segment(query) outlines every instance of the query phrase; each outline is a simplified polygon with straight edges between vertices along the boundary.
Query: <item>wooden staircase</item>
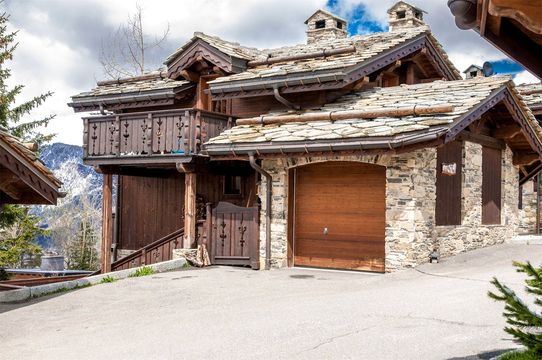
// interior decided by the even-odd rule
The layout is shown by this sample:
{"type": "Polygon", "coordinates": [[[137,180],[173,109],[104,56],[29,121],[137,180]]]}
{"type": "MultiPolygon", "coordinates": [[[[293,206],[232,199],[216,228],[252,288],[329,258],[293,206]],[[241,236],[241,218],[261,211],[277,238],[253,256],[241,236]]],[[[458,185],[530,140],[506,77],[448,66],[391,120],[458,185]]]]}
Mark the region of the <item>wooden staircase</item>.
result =
{"type": "Polygon", "coordinates": [[[182,228],[172,233],[167,235],[162,238],[155,241],[138,250],[131,254],[116,261],[111,264],[111,271],[117,271],[166,261],[172,259],[172,250],[180,247],[184,233],[184,229],[182,228]]]}

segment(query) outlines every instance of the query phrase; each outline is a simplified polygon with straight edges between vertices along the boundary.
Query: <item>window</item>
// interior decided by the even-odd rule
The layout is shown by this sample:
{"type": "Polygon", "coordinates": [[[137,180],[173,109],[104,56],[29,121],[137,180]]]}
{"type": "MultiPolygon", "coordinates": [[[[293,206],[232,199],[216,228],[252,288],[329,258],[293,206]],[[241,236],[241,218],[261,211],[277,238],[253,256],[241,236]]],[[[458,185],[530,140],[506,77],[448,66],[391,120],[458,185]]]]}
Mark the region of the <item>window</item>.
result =
{"type": "Polygon", "coordinates": [[[471,71],[470,74],[471,77],[476,77],[477,75],[477,71],[471,71]]]}
{"type": "Polygon", "coordinates": [[[337,28],[339,29],[343,29],[343,23],[339,21],[337,21],[337,28]]]}
{"type": "Polygon", "coordinates": [[[482,224],[501,224],[501,192],[502,150],[484,146],[482,150],[482,224]]]}
{"type": "Polygon", "coordinates": [[[224,176],[224,195],[241,195],[241,176],[231,175],[228,175],[224,176]]]}
{"type": "Polygon", "coordinates": [[[398,11],[397,14],[397,19],[402,19],[406,17],[406,12],[404,11],[398,11]]]}
{"type": "Polygon", "coordinates": [[[415,12],[415,17],[418,19],[422,20],[422,13],[418,11],[415,12]]]}
{"type": "Polygon", "coordinates": [[[325,20],[319,20],[315,22],[315,27],[316,29],[320,29],[325,28],[326,22],[325,20]]]}
{"type": "Polygon", "coordinates": [[[462,142],[455,141],[447,144],[437,149],[436,189],[435,225],[461,225],[461,200],[463,144],[462,142]]]}

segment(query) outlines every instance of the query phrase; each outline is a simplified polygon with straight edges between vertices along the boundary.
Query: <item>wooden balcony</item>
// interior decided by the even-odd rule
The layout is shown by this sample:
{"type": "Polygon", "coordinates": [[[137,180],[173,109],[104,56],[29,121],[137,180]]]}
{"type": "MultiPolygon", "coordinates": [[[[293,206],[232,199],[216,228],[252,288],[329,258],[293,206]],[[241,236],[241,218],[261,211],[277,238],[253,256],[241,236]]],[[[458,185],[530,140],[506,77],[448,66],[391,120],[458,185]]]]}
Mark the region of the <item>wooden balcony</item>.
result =
{"type": "Polygon", "coordinates": [[[222,114],[193,109],[174,109],[157,111],[132,113],[87,117],[83,118],[84,123],[83,154],[85,163],[93,165],[163,163],[173,163],[180,157],[185,157],[199,154],[203,143],[232,126],[232,117],[222,114]]]}

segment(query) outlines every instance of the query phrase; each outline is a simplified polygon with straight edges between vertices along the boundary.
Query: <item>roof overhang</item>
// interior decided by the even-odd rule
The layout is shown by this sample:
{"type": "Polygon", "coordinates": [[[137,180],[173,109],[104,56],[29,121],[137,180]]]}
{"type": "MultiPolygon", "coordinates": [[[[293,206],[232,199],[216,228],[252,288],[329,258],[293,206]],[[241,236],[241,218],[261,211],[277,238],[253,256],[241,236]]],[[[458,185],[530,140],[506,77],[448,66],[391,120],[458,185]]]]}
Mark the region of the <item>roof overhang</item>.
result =
{"type": "Polygon", "coordinates": [[[0,203],[23,204],[45,204],[56,205],[58,197],[62,197],[59,190],[60,182],[56,179],[53,181],[41,171],[30,161],[23,156],[8,143],[0,139],[0,203]]]}
{"type": "Polygon", "coordinates": [[[106,95],[98,95],[80,96],[72,97],[72,102],[66,104],[73,108],[75,112],[84,112],[102,110],[103,108],[120,107],[137,107],[133,104],[144,103],[146,106],[151,105],[164,105],[173,104],[175,100],[183,93],[194,88],[196,84],[186,83],[184,85],[172,88],[143,91],[106,95]]]}
{"type": "Polygon", "coordinates": [[[455,80],[461,78],[447,64],[431,39],[425,33],[420,35],[361,63],[347,68],[341,68],[324,71],[302,72],[289,75],[268,77],[264,80],[260,79],[241,80],[215,83],[209,83],[210,92],[214,99],[220,99],[272,95],[275,87],[281,88],[281,93],[294,93],[301,92],[340,89],[397,61],[411,54],[424,48],[428,50],[427,54],[440,74],[448,80],[455,80]]]}
{"type": "Polygon", "coordinates": [[[231,56],[217,49],[200,38],[195,38],[179,52],[166,61],[166,64],[168,68],[168,77],[173,79],[179,77],[182,70],[186,69],[199,60],[204,59],[210,62],[225,72],[230,73],[238,73],[244,71],[247,66],[247,60],[231,56]]]}
{"type": "Polygon", "coordinates": [[[535,76],[542,80],[542,66],[540,66],[540,57],[542,53],[542,15],[539,2],[535,1],[500,0],[448,0],[448,6],[455,17],[456,25],[462,30],[474,29],[484,38],[507,55],[518,62],[535,76]]]}

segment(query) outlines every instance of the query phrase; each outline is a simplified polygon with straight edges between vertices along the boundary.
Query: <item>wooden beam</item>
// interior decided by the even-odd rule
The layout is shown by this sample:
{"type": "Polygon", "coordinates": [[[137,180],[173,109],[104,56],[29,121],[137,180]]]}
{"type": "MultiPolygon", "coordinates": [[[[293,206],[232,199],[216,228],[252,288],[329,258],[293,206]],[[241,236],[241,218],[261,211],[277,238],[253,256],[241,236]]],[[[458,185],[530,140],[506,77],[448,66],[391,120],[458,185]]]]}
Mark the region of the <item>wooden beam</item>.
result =
{"type": "Polygon", "coordinates": [[[184,229],[183,248],[192,248],[196,241],[196,180],[196,172],[186,172],[185,175],[185,186],[184,209],[184,229]]]}
{"type": "Polygon", "coordinates": [[[199,74],[189,70],[188,70],[185,69],[180,71],[180,75],[185,79],[188,81],[195,82],[197,83],[199,80],[200,76],[199,74]]]}
{"type": "Polygon", "coordinates": [[[512,138],[521,133],[521,128],[519,124],[515,123],[511,124],[510,124],[502,126],[493,130],[493,137],[497,138],[498,139],[507,139],[512,138]]]}
{"type": "Polygon", "coordinates": [[[506,148],[506,145],[504,141],[489,136],[478,134],[474,134],[468,131],[461,131],[456,138],[457,140],[464,141],[468,141],[480,144],[481,145],[493,148],[502,150],[506,148]]]}
{"type": "Polygon", "coordinates": [[[102,235],[101,258],[101,268],[103,274],[111,271],[111,250],[113,230],[112,225],[112,174],[104,174],[103,179],[102,211],[102,235]]]}
{"type": "Polygon", "coordinates": [[[526,165],[530,165],[536,161],[541,159],[539,155],[535,153],[531,152],[515,152],[513,156],[513,164],[521,166],[526,165]]]}

